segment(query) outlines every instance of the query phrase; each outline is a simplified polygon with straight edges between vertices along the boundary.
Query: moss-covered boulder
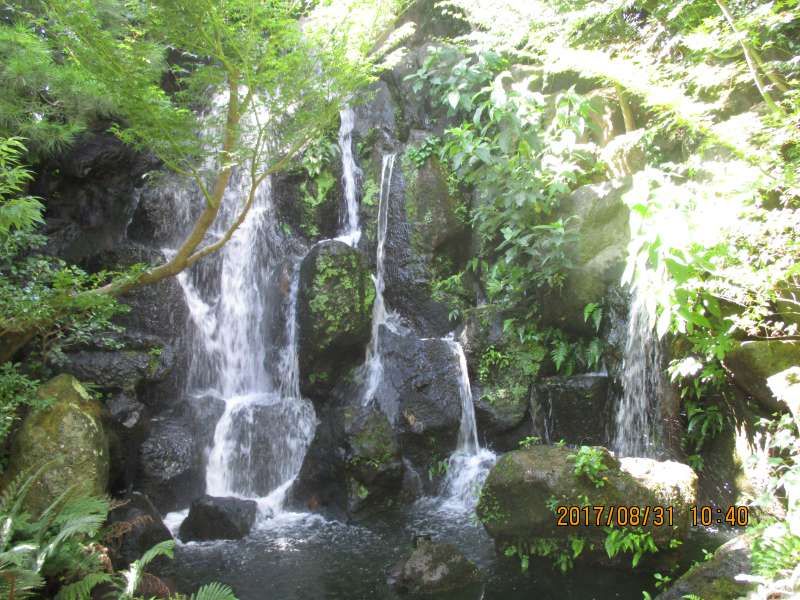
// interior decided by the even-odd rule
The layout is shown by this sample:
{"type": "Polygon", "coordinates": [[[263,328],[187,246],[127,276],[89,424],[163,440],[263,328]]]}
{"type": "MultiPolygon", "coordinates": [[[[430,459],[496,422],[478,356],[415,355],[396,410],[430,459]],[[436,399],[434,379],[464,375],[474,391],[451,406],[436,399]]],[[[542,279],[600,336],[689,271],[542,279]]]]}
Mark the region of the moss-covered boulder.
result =
{"type": "Polygon", "coordinates": [[[351,367],[363,361],[371,329],[371,314],[375,293],[370,271],[363,254],[342,242],[332,240],[316,244],[304,259],[301,266],[298,302],[299,350],[301,386],[303,394],[314,399],[324,399],[335,384],[339,374],[347,372],[351,367]]]}
{"type": "MultiPolygon", "coordinates": [[[[602,447],[596,450],[606,468],[599,476],[603,483],[600,488],[585,474],[576,474],[574,456],[578,451],[566,447],[552,446],[536,446],[529,449],[514,451],[503,456],[492,469],[482,490],[477,513],[487,531],[500,546],[531,542],[543,538],[565,539],[572,535],[581,536],[601,552],[606,536],[603,526],[558,526],[558,516],[551,506],[579,507],[587,501],[590,506],[671,507],[673,526],[654,527],[652,523],[643,529],[651,534],[659,548],[672,539],[685,537],[689,527],[689,507],[696,499],[697,477],[688,466],[674,462],[663,462],[641,458],[626,458],[618,460],[602,447]]],[[[588,511],[594,519],[594,510],[588,511]]]]}
{"type": "Polygon", "coordinates": [[[109,476],[109,442],[103,423],[103,408],[100,402],[92,398],[79,381],[70,375],[62,374],[42,385],[38,392],[41,397],[52,399],[50,407],[29,414],[23,422],[14,440],[5,481],[10,481],[20,473],[33,472],[46,463],[54,461],[51,467],[45,470],[31,488],[27,498],[27,507],[34,513],[40,512],[67,489],[72,488],[76,494],[101,495],[106,494],[109,476]]]}
{"type": "Polygon", "coordinates": [[[768,379],[772,376],[794,366],[800,366],[800,341],[762,340],[741,342],[726,356],[725,365],[733,374],[735,384],[750,395],[769,410],[784,410],[788,407],[774,395],[768,384],[768,379]]]}
{"type": "Polygon", "coordinates": [[[734,578],[740,574],[748,574],[752,572],[751,555],[751,539],[746,535],[741,535],[729,541],[720,547],[709,561],[698,563],[678,579],[668,590],[657,596],[656,600],[682,600],[690,596],[710,600],[732,600],[745,597],[755,588],[755,584],[742,581],[738,581],[734,578]]]}

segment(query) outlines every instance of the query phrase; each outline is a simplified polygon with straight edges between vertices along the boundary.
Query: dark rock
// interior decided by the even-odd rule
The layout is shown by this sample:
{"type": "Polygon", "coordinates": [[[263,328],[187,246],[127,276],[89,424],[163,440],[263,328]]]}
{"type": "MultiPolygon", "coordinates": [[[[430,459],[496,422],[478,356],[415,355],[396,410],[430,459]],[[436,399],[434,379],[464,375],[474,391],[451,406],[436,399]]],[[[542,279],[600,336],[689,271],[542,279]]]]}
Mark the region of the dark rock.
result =
{"type": "Polygon", "coordinates": [[[139,486],[162,512],[168,512],[186,505],[204,490],[204,473],[202,467],[202,451],[192,433],[191,427],[178,419],[166,419],[154,423],[152,429],[140,448],[140,471],[139,486]]]}
{"type": "Polygon", "coordinates": [[[188,516],[180,526],[179,536],[182,541],[197,541],[227,539],[241,539],[249,533],[255,521],[257,510],[257,503],[252,500],[245,500],[233,497],[212,497],[207,495],[193,501],[188,516]]]}
{"type": "Polygon", "coordinates": [[[732,539],[720,547],[709,561],[698,563],[682,576],[668,589],[657,596],[655,600],[681,600],[688,597],[698,597],[704,600],[732,600],[745,597],[755,588],[755,584],[736,580],[736,575],[752,573],[751,548],[752,539],[746,534],[732,539]]]}
{"type": "Polygon", "coordinates": [[[172,539],[172,535],[163,522],[160,515],[148,498],[143,494],[136,492],[132,492],[122,499],[121,503],[109,513],[108,523],[115,534],[115,543],[111,544],[113,561],[116,569],[125,569],[133,562],[138,559],[148,550],[158,543],[172,539]]]}
{"type": "Polygon", "coordinates": [[[645,527],[660,548],[673,538],[681,539],[687,535],[689,528],[689,507],[696,501],[697,477],[688,466],[674,462],[663,462],[641,458],[616,459],[605,449],[600,449],[607,470],[603,472],[604,486],[598,487],[584,475],[576,475],[572,449],[558,446],[536,446],[508,453],[498,460],[486,479],[476,511],[490,536],[501,546],[541,537],[563,539],[578,533],[594,544],[601,555],[606,534],[603,528],[582,526],[570,527],[557,526],[557,521],[548,503],[555,497],[561,506],[581,506],[581,497],[589,497],[593,506],[672,506],[674,527],[645,527]]]}
{"type": "Polygon", "coordinates": [[[88,350],[69,353],[66,370],[82,380],[93,383],[107,389],[134,390],[141,381],[155,382],[164,379],[174,365],[174,357],[171,347],[167,346],[162,348],[155,348],[150,352],[130,350],[88,350]]]}
{"type": "Polygon", "coordinates": [[[553,443],[563,439],[570,445],[604,445],[608,443],[606,432],[608,395],[608,377],[604,375],[584,374],[568,377],[552,377],[543,379],[533,385],[530,396],[531,414],[533,418],[534,430],[547,443],[553,443]]]}
{"type": "Polygon", "coordinates": [[[517,448],[518,442],[532,433],[532,425],[529,415],[528,389],[527,381],[521,381],[514,375],[518,375],[512,367],[498,374],[495,381],[488,385],[475,386],[473,390],[476,420],[479,431],[489,445],[501,451],[509,451],[517,448]]]}
{"type": "Polygon", "coordinates": [[[479,569],[461,553],[458,549],[451,545],[420,538],[410,556],[394,568],[390,574],[389,583],[401,592],[415,594],[434,594],[459,590],[480,584],[481,579],[479,569]]]}
{"type": "Polygon", "coordinates": [[[146,413],[146,407],[133,396],[125,392],[121,392],[112,396],[107,403],[107,407],[111,417],[115,422],[126,429],[133,429],[142,424],[143,417],[146,413]]]}
{"type": "Polygon", "coordinates": [[[123,238],[135,204],[137,187],[141,186],[143,174],[156,166],[153,160],[134,151],[109,132],[89,132],[79,138],[59,157],[41,166],[30,193],[46,199],[46,220],[49,237],[48,250],[71,262],[81,263],[87,258],[111,249],[123,238]]]}
{"type": "Polygon", "coordinates": [[[302,262],[298,300],[299,353],[301,386],[302,394],[314,399],[324,399],[334,386],[339,375],[363,361],[370,336],[371,314],[375,293],[366,261],[360,252],[339,241],[327,241],[315,245],[302,262]]]}
{"type": "Polygon", "coordinates": [[[104,424],[105,417],[103,408],[73,376],[61,374],[39,387],[38,394],[42,399],[52,399],[52,404],[46,408],[31,412],[24,420],[15,436],[4,478],[7,483],[24,472],[31,476],[40,468],[50,463],[31,486],[25,501],[27,509],[34,514],[40,513],[67,490],[86,495],[101,496],[106,495],[109,478],[109,440],[104,424]]]}
{"type": "Polygon", "coordinates": [[[361,382],[355,377],[346,377],[334,390],[331,401],[325,404],[318,413],[319,421],[315,435],[290,493],[293,505],[338,518],[358,517],[414,497],[400,493],[403,485],[405,470],[396,436],[386,416],[374,406],[364,406],[361,401],[361,382]]]}
{"type": "Polygon", "coordinates": [[[397,497],[403,482],[404,468],[398,444],[388,420],[384,413],[374,407],[352,406],[344,409],[344,429],[348,452],[347,465],[347,473],[350,477],[349,512],[354,513],[368,507],[393,503],[397,497]]]}
{"type": "Polygon", "coordinates": [[[447,457],[455,449],[461,416],[461,402],[459,384],[462,375],[458,358],[451,343],[441,339],[419,339],[415,337],[395,334],[381,326],[379,342],[383,361],[383,380],[376,393],[376,400],[389,418],[398,436],[403,456],[409,459],[416,468],[426,473],[431,463],[447,457]]]}
{"type": "Polygon", "coordinates": [[[318,423],[314,437],[305,455],[302,466],[292,485],[289,495],[290,504],[298,509],[321,513],[333,519],[346,519],[349,503],[346,483],[347,451],[345,445],[342,414],[339,408],[330,403],[322,406],[318,411],[318,423]]]}

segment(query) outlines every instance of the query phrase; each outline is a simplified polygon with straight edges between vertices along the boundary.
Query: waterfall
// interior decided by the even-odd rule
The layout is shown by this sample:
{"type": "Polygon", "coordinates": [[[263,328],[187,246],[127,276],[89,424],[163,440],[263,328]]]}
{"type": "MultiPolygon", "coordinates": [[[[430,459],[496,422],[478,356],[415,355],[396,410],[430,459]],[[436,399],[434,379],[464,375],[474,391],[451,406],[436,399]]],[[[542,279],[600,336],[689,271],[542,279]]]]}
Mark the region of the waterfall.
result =
{"type": "Polygon", "coordinates": [[[647,296],[638,284],[632,288],[622,366],[621,378],[622,394],[617,403],[614,426],[612,447],[619,456],[655,457],[658,449],[658,431],[659,407],[663,389],[662,361],[661,346],[654,333],[646,302],[647,296]]]}
{"type": "Polygon", "coordinates": [[[376,391],[381,382],[383,370],[382,360],[378,345],[381,325],[392,326],[392,320],[387,312],[384,299],[385,253],[385,244],[388,226],[389,201],[395,158],[395,153],[383,156],[379,196],[377,239],[376,272],[374,283],[376,293],[373,308],[371,339],[367,350],[366,367],[366,383],[363,398],[364,405],[371,402],[376,391]]]}
{"type": "Polygon", "coordinates": [[[461,405],[461,416],[457,448],[448,460],[448,468],[442,496],[444,508],[461,512],[472,510],[476,506],[481,487],[489,471],[496,461],[496,455],[488,449],[481,448],[478,439],[474,407],[465,354],[462,345],[452,339],[446,338],[460,367],[459,390],[461,405]]]}
{"type": "MultiPolygon", "coordinates": [[[[315,415],[311,403],[300,397],[297,354],[296,307],[299,272],[299,257],[291,253],[291,245],[281,232],[274,215],[269,179],[257,189],[252,208],[246,219],[223,248],[178,276],[190,313],[191,358],[186,382],[187,394],[198,405],[198,413],[219,415],[207,457],[206,490],[209,495],[263,499],[260,505],[273,511],[280,510],[284,493],[299,470],[315,430],[315,415]]],[[[245,167],[234,171],[226,190],[221,209],[209,238],[218,238],[232,223],[246,199],[251,181],[245,167]]],[[[176,212],[189,227],[192,207],[202,205],[202,198],[196,193],[175,194],[176,212]]]]}
{"type": "Polygon", "coordinates": [[[342,162],[342,182],[346,207],[346,214],[342,233],[337,239],[344,242],[353,247],[357,246],[361,236],[359,221],[357,195],[357,183],[362,173],[355,163],[352,146],[352,134],[355,123],[355,114],[352,108],[346,107],[340,113],[341,122],[338,139],[342,162]]]}

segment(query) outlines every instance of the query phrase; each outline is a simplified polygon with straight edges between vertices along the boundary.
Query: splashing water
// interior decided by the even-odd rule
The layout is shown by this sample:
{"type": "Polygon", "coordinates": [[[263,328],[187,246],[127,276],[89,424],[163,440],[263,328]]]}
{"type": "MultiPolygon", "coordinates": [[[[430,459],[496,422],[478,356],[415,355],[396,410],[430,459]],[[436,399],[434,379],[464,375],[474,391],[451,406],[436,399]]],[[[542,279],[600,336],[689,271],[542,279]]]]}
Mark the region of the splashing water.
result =
{"type": "Polygon", "coordinates": [[[374,284],[376,293],[373,307],[371,339],[367,350],[366,367],[366,384],[363,399],[365,405],[371,402],[381,382],[383,374],[383,367],[381,355],[378,346],[381,325],[386,325],[391,328],[396,318],[387,312],[384,299],[385,278],[385,247],[388,225],[389,200],[395,159],[395,153],[383,156],[379,198],[377,240],[376,273],[374,284]]]}
{"type": "Polygon", "coordinates": [[[618,402],[615,417],[612,447],[619,456],[656,457],[658,450],[659,438],[657,424],[659,416],[660,399],[663,393],[662,357],[660,344],[654,333],[646,302],[647,296],[639,286],[633,286],[631,297],[621,375],[622,395],[618,402]]]}
{"type": "Polygon", "coordinates": [[[342,234],[335,239],[344,242],[353,247],[357,246],[361,236],[359,220],[357,196],[358,182],[362,174],[355,162],[352,147],[352,134],[355,124],[355,113],[351,108],[347,107],[340,112],[341,123],[338,140],[342,161],[342,181],[346,206],[346,213],[344,221],[342,234]]]}

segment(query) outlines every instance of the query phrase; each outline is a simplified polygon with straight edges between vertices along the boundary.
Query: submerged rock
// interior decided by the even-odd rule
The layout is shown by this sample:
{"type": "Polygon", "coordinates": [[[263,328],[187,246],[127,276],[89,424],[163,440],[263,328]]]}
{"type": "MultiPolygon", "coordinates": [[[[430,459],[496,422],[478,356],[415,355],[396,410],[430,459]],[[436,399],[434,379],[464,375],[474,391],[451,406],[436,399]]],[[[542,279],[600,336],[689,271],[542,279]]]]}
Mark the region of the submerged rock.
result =
{"type": "Polygon", "coordinates": [[[696,500],[697,476],[688,466],[674,462],[663,462],[642,458],[625,458],[618,460],[603,448],[599,448],[606,470],[602,472],[604,483],[600,488],[584,475],[576,475],[573,456],[577,451],[566,447],[550,446],[536,446],[528,449],[511,452],[502,457],[492,469],[483,487],[477,513],[489,534],[502,545],[543,538],[565,538],[577,534],[594,543],[601,551],[606,535],[603,527],[587,526],[557,526],[557,517],[550,505],[554,498],[560,506],[582,506],[586,497],[590,506],[629,506],[671,507],[673,527],[648,525],[644,530],[651,533],[657,545],[665,544],[673,538],[682,539],[687,534],[690,522],[689,508],[696,500]]]}
{"type": "Polygon", "coordinates": [[[157,510],[146,496],[138,492],[132,492],[122,499],[122,503],[112,510],[108,517],[108,524],[112,527],[112,531],[119,534],[117,544],[113,546],[113,557],[115,568],[124,569],[134,561],[139,559],[144,553],[158,543],[172,539],[172,535],[162,520],[157,510]]]}
{"type": "Polygon", "coordinates": [[[748,535],[741,535],[727,542],[718,549],[710,560],[695,565],[677,580],[669,589],[657,596],[655,600],[681,600],[689,596],[702,598],[704,600],[732,600],[746,596],[756,586],[751,583],[738,581],[734,578],[740,574],[748,574],[752,572],[751,555],[751,541],[748,535]]]}
{"type": "Polygon", "coordinates": [[[255,521],[257,510],[257,503],[252,500],[245,500],[233,497],[212,497],[207,495],[193,501],[188,515],[181,525],[179,531],[179,536],[182,541],[197,541],[227,539],[241,539],[249,533],[255,521]]]}
{"type": "Polygon", "coordinates": [[[549,443],[564,439],[568,444],[579,445],[601,445],[606,443],[606,408],[608,397],[608,377],[604,375],[585,374],[568,377],[553,377],[542,379],[533,386],[530,399],[535,431],[549,443]]]}
{"type": "Polygon", "coordinates": [[[371,314],[375,293],[369,269],[363,254],[342,242],[331,240],[316,244],[304,259],[301,266],[298,308],[300,378],[302,393],[311,398],[322,399],[331,391],[340,375],[363,360],[371,329],[371,314]]]}
{"type": "Polygon", "coordinates": [[[25,473],[31,475],[42,466],[51,463],[40,475],[31,487],[26,498],[26,505],[33,514],[41,512],[65,491],[71,488],[78,494],[101,496],[106,494],[109,478],[109,440],[103,424],[103,408],[100,402],[92,398],[79,381],[70,375],[63,374],[55,377],[40,387],[38,393],[42,399],[52,399],[52,404],[47,408],[30,413],[25,419],[16,435],[10,455],[5,481],[11,481],[18,475],[25,473]]]}
{"type": "Polygon", "coordinates": [[[410,556],[393,568],[388,581],[400,592],[415,594],[427,594],[449,592],[477,585],[481,580],[479,569],[454,546],[421,538],[410,556]]]}

